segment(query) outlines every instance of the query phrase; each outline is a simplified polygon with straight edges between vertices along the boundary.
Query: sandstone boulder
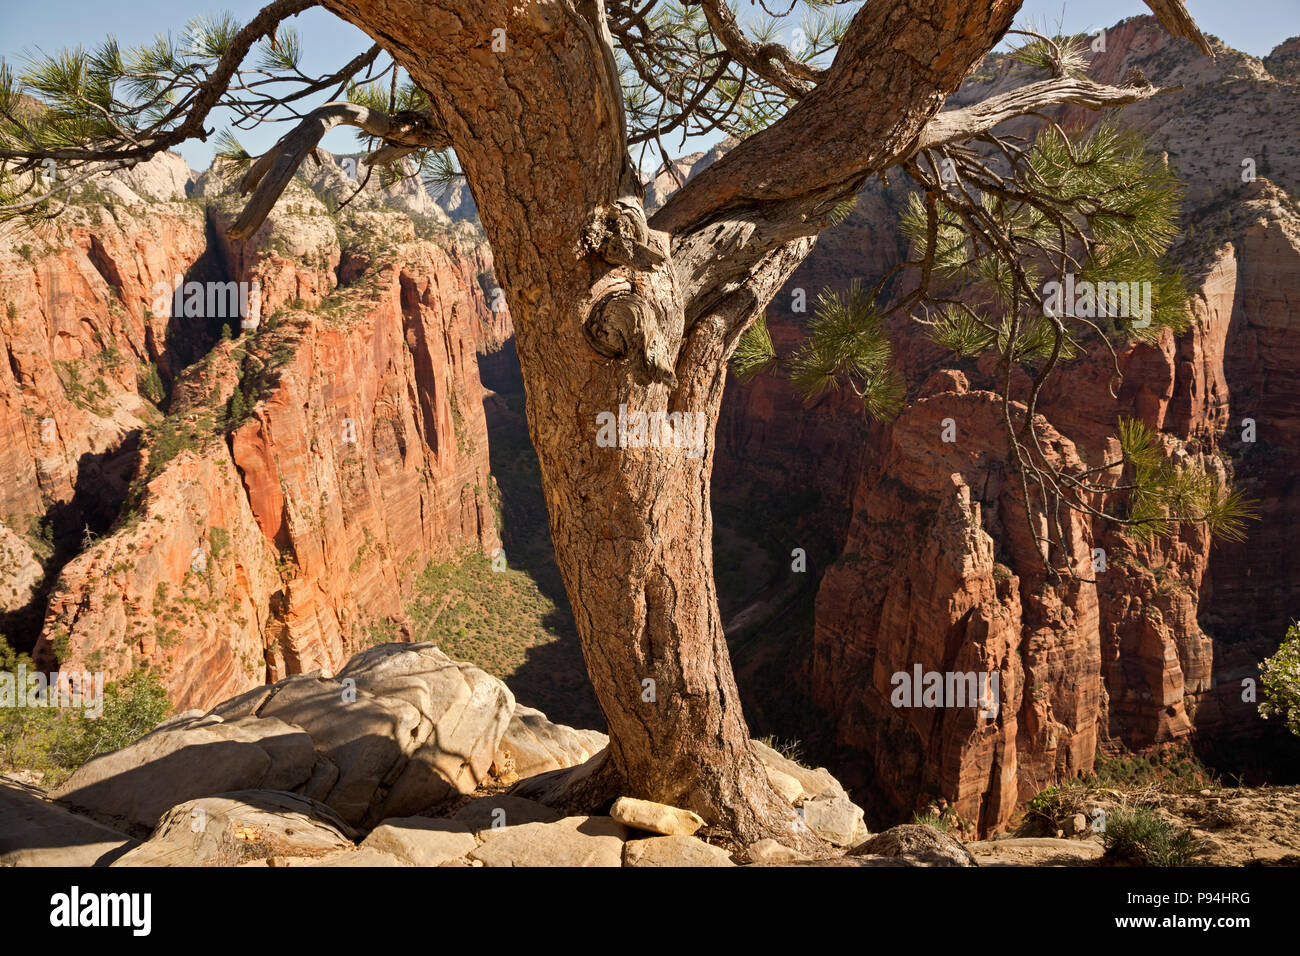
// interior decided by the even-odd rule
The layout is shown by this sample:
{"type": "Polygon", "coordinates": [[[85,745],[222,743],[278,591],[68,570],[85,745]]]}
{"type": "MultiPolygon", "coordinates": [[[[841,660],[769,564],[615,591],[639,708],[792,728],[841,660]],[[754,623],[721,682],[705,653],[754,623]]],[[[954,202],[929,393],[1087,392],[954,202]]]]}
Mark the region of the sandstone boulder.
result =
{"type": "Polygon", "coordinates": [[[514,698],[505,684],[472,665],[454,662],[430,644],[395,644],[372,647],[354,656],[335,679],[304,673],[228,700],[206,715],[179,715],[127,747],[87,762],[55,793],[61,802],[105,819],[148,830],[173,806],[199,797],[241,790],[287,790],[327,804],[349,824],[369,828],[390,817],[407,816],[475,790],[486,775],[514,708],[514,698]]]}
{"type": "Polygon", "coordinates": [[[541,711],[517,704],[494,759],[498,775],[505,776],[507,770],[522,778],[581,764],[608,745],[607,735],[591,730],[577,730],[569,726],[551,723],[541,711]]]}
{"type": "Polygon", "coordinates": [[[486,776],[516,706],[513,695],[505,684],[473,665],[453,662],[431,644],[377,646],[355,656],[339,674],[338,681],[354,680],[359,693],[367,693],[395,708],[406,703],[423,717],[416,730],[415,746],[382,802],[371,809],[371,820],[412,813],[458,795],[472,793],[486,776]]]}
{"type": "Polygon", "coordinates": [[[751,861],[755,863],[790,863],[807,860],[808,856],[801,852],[771,839],[764,839],[750,845],[747,849],[751,861]]]}
{"type": "Polygon", "coordinates": [[[193,726],[185,724],[153,731],[126,747],[94,758],[77,770],[53,795],[62,803],[101,819],[119,821],[128,827],[151,830],[170,809],[190,799],[233,791],[261,789],[291,790],[308,780],[316,758],[311,738],[301,730],[275,718],[247,718],[193,726]]]}
{"type": "Polygon", "coordinates": [[[881,857],[902,859],[914,865],[943,866],[978,866],[974,857],[964,844],[949,834],[929,825],[908,824],[894,827],[879,834],[849,851],[849,857],[881,857]]]}
{"type": "Polygon", "coordinates": [[[772,772],[792,778],[800,784],[805,798],[813,798],[823,796],[841,797],[847,799],[848,794],[843,787],[826,768],[809,769],[785,757],[769,746],[757,740],[752,740],[751,745],[771,778],[772,772]]]}
{"type": "Polygon", "coordinates": [[[813,799],[805,799],[801,807],[805,823],[818,836],[836,846],[851,846],[863,823],[863,810],[844,797],[834,796],[820,796],[813,799]]]}
{"type": "Polygon", "coordinates": [[[631,828],[668,836],[691,836],[704,824],[704,820],[694,812],[650,801],[627,797],[620,797],[614,801],[609,814],[615,820],[631,828]]]}
{"type": "Polygon", "coordinates": [[[410,817],[389,819],[373,830],[362,844],[361,849],[388,854],[409,865],[432,867],[463,857],[478,846],[471,827],[460,820],[410,817]]]}
{"type": "Polygon", "coordinates": [[[773,766],[765,766],[765,771],[770,783],[785,799],[793,805],[797,805],[804,797],[803,787],[797,779],[789,774],[773,766]]]}
{"type": "Polygon", "coordinates": [[[634,840],[625,843],[623,862],[626,867],[684,867],[715,866],[726,867],[735,865],[726,851],[692,836],[673,835],[634,840]]]}

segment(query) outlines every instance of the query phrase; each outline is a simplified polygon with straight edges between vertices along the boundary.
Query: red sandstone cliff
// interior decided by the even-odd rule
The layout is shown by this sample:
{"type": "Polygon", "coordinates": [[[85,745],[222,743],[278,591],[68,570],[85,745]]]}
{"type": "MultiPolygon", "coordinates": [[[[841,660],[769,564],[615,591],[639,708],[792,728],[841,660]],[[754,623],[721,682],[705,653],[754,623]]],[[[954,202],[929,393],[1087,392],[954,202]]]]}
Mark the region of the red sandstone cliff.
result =
{"type": "MultiPolygon", "coordinates": [[[[1294,521],[1296,353],[1288,335],[1300,282],[1300,219],[1283,189],[1300,188],[1300,103],[1253,58],[1224,49],[1213,64],[1166,36],[1146,17],[1107,30],[1107,50],[1093,61],[1104,78],[1116,79],[1137,66],[1156,84],[1184,83],[1186,90],[1114,115],[1145,129],[1188,184],[1183,235],[1173,253],[1189,277],[1194,324],[1184,336],[1120,348],[1121,385],[1111,397],[1109,356],[1083,356],[1061,372],[1038,407],[1089,463],[1101,460],[1122,415],[1164,431],[1165,450],[1232,479],[1262,506],[1245,545],[1214,545],[1197,529],[1148,545],[1108,527],[1079,527],[1080,542],[1106,550],[1107,569],[1088,592],[1039,595],[1036,562],[1000,518],[1008,504],[988,470],[1000,460],[997,422],[983,422],[971,396],[947,392],[918,400],[889,428],[865,428],[849,403],[828,402],[808,411],[778,377],[728,389],[719,436],[717,497],[810,480],[822,493],[811,514],[801,518],[844,540],[843,552],[821,582],[812,644],[795,650],[825,760],[890,822],[940,796],[987,831],[1005,825],[1015,802],[1071,773],[1090,768],[1098,742],[1139,748],[1186,740],[1232,769],[1242,750],[1287,746],[1241,697],[1241,682],[1276,645],[1293,610],[1296,570],[1284,541],[1294,521]],[[888,704],[888,675],[917,663],[942,670],[1008,660],[1028,674],[998,727],[976,726],[968,714],[900,713],[888,704]],[[942,406],[962,426],[960,446],[932,449],[928,431],[942,406]],[[980,505],[980,534],[959,533],[961,487],[980,505]],[[1240,441],[1245,417],[1264,430],[1253,445],[1240,441]],[[1242,157],[1255,159],[1256,182],[1242,183],[1242,157]],[[781,475],[783,462],[811,465],[781,475]]],[[[795,339],[805,318],[787,308],[795,289],[841,288],[857,276],[871,281],[902,256],[894,228],[903,185],[873,182],[844,226],[829,231],[767,312],[777,350],[795,339]]],[[[914,390],[950,358],[902,322],[894,328],[898,360],[914,390]]],[[[964,102],[1025,81],[994,57],[954,100],[964,102]]],[[[960,363],[976,388],[991,387],[988,367],[960,363]]],[[[1097,115],[1072,110],[1066,121],[1095,123],[1097,115]]]]}
{"type": "Polygon", "coordinates": [[[367,640],[375,623],[401,627],[403,590],[424,564],[468,546],[490,552],[498,543],[475,350],[492,316],[479,279],[491,260],[474,237],[419,238],[409,217],[377,207],[338,218],[302,183],[295,183],[266,225],[247,245],[224,240],[233,201],[220,174],[205,174],[191,202],[144,203],[56,238],[48,251],[6,250],[5,262],[31,266],[6,272],[4,290],[14,289],[18,314],[41,320],[6,323],[1,459],[24,479],[5,487],[7,513],[84,517],[76,496],[97,481],[86,451],[121,457],[117,486],[94,489],[107,518],[84,540],[79,525],[54,546],[43,591],[33,599],[45,615],[33,653],[44,665],[105,670],[111,679],[141,665],[159,670],[178,708],[203,707],[263,681],[318,667],[329,672],[367,640]],[[178,275],[261,284],[261,326],[239,336],[239,316],[154,316],[153,283],[178,275]],[[64,355],[103,365],[103,353],[126,354],[100,386],[86,373],[89,399],[57,376],[64,355]],[[170,394],[139,395],[146,357],[158,362],[170,394]],[[36,410],[49,407],[59,436],[55,453],[44,450],[36,410]],[[62,299],[43,289],[42,275],[67,292],[62,299]],[[232,341],[217,337],[222,324],[237,330],[232,341]],[[161,344],[178,342],[175,360],[161,344]]]}

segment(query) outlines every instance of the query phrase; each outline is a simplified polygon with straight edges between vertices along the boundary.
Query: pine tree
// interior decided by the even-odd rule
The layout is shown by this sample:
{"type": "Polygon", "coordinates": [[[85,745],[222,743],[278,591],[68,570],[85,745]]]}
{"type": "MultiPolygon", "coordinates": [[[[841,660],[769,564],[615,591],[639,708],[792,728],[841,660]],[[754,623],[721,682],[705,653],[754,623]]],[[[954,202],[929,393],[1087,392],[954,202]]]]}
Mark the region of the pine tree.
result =
{"type": "MultiPolygon", "coordinates": [[[[1068,103],[1096,109],[1138,102],[1161,92],[1137,77],[1115,87],[1083,77],[1079,58],[1053,38],[1034,36],[1023,56],[1051,74],[966,108],[939,108],[1009,29],[1019,4],[987,0],[947,5],[950,21],[919,0],[882,0],[849,12],[829,0],[791,4],[758,23],[742,21],[724,0],[557,0],[547,4],[492,0],[328,0],[327,8],[371,36],[375,44],[327,76],[301,72],[302,41],[284,23],[316,0],[274,0],[246,25],[225,17],[194,21],[180,34],[128,51],[111,40],[94,49],[37,57],[19,73],[0,68],[0,202],[11,215],[55,215],[61,199],[104,170],[131,165],[209,131],[216,109],[230,110],[241,128],[272,120],[292,120],[291,130],[260,158],[223,138],[223,161],[240,164],[247,203],[227,235],[250,238],[325,132],[341,124],[359,129],[381,181],[405,175],[466,182],[473,193],[512,317],[557,557],[611,741],[606,752],[552,797],[590,809],[624,793],[691,809],[744,844],[767,837],[818,853],[826,849],[773,787],[749,743],[717,606],[709,531],[711,454],[727,364],[742,335],[829,224],[843,218],[869,178],[895,168],[927,182],[920,292],[891,302],[883,288],[821,299],[810,344],[790,364],[804,390],[852,386],[878,415],[897,408],[899,390],[881,320],[891,310],[921,307],[934,272],[961,268],[961,248],[978,254],[972,267],[1010,303],[1000,317],[976,313],[935,330],[963,348],[995,347],[1019,360],[1070,346],[1062,317],[1031,318],[1024,296],[1029,274],[1003,232],[1026,227],[1046,251],[1064,222],[1060,159],[1072,146],[1044,138],[1024,161],[1025,179],[1004,196],[968,147],[1008,120],[1068,103]],[[620,406],[702,416],[706,454],[673,449],[594,446],[598,416],[620,406]],[[737,141],[726,155],[682,183],[660,209],[646,211],[638,165],[675,138],[722,133],[737,141]],[[983,198],[938,202],[933,157],[952,159],[983,198]],[[342,88],[348,101],[303,105],[342,88]]],[[[1170,32],[1210,49],[1179,0],[1148,0],[1170,32]]],[[[1104,268],[1146,269],[1141,250],[1114,249],[1104,268]]],[[[1104,210],[1078,211],[1102,237],[1118,228],[1104,210]]],[[[1138,170],[1120,141],[1095,145],[1138,170]]],[[[1151,200],[1140,190],[1127,199],[1131,215],[1151,200]]],[[[1079,236],[1068,228],[1057,252],[1079,236]]]]}

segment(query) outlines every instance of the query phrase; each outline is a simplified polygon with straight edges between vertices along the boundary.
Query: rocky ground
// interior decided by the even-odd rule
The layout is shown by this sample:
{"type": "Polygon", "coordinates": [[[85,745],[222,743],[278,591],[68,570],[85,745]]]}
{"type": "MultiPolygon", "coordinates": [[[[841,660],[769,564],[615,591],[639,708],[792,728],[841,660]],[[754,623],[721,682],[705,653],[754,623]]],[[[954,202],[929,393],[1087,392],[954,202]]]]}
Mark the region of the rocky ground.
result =
{"type": "MultiPolygon", "coordinates": [[[[1090,865],[1108,862],[1083,813],[1054,836],[1002,838],[967,844],[933,825],[908,824],[871,835],[840,783],[825,769],[807,768],[759,742],[754,743],[773,783],[828,846],[826,857],[811,860],[768,839],[743,847],[712,831],[691,811],[621,796],[604,815],[569,815],[549,805],[561,779],[586,771],[608,741],[602,734],[553,723],[538,711],[517,704],[507,685],[471,664],[452,661],[431,644],[388,644],[357,653],[336,676],[301,674],[229,699],[207,712],[191,711],[172,717],[127,747],[93,758],[50,793],[17,775],[0,778],[0,866],[417,866],[1090,865]]],[[[1144,794],[1143,799],[1171,822],[1191,829],[1203,846],[1196,863],[1300,863],[1300,788],[1210,789],[1194,795],[1144,794]]],[[[1131,795],[1082,789],[1069,795],[1082,808],[1116,806],[1131,795]]]]}
{"type": "MultiPolygon", "coordinates": [[[[1220,866],[1273,865],[1300,865],[1300,787],[1219,787],[1188,793],[1171,793],[1149,788],[1125,792],[1107,788],[1080,788],[1079,801],[1086,811],[1099,807],[1109,813],[1122,806],[1149,806],[1158,817],[1178,830],[1187,830],[1196,841],[1194,864],[1220,866]]],[[[1100,833],[1093,833],[1087,812],[1077,816],[1056,831],[1060,838],[1006,837],[969,845],[978,860],[987,865],[1074,865],[1110,862],[1103,859],[1103,842],[1100,833]]],[[[1030,823],[1023,824],[1022,833],[1037,829],[1030,823]]]]}

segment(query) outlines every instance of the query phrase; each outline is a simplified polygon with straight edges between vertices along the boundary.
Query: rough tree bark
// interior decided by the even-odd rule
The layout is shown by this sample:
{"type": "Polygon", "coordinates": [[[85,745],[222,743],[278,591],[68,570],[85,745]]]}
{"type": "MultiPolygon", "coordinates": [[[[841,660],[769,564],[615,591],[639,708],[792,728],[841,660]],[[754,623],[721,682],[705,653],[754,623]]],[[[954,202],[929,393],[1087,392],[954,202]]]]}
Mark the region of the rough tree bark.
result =
{"type": "Polygon", "coordinates": [[[746,842],[769,836],[796,847],[818,845],[795,812],[771,787],[750,748],[717,607],[711,546],[710,481],[716,423],[728,359],[743,330],[808,253],[831,208],[860,189],[868,177],[907,156],[946,97],[1010,26],[1020,0],[885,0],[870,5],[854,20],[831,68],[788,114],[691,180],[647,225],[626,151],[621,98],[598,0],[326,0],[327,6],[381,43],[430,96],[439,125],[464,167],[514,320],[533,443],[538,453],[554,545],[598,700],[608,720],[611,742],[605,765],[588,783],[593,801],[625,793],[689,808],[746,842]],[[693,458],[682,448],[598,447],[597,415],[624,407],[634,411],[690,412],[706,421],[704,454],[693,458]]]}

